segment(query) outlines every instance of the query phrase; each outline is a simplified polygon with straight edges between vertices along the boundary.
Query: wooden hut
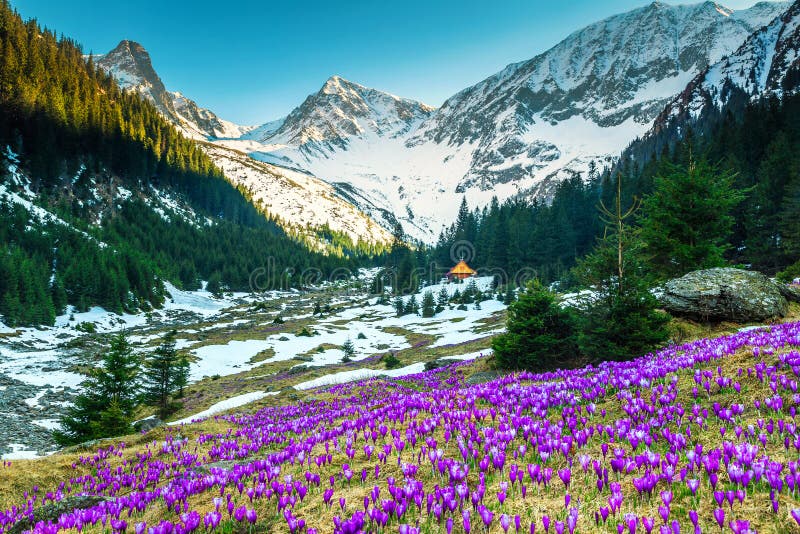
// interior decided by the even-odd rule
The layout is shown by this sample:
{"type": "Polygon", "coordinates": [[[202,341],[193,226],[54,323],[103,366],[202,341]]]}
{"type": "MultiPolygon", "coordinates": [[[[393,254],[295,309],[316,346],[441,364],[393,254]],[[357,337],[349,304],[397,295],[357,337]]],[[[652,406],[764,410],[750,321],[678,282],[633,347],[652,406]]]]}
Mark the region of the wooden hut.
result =
{"type": "Polygon", "coordinates": [[[445,276],[450,280],[458,279],[461,280],[474,276],[478,273],[468,266],[464,260],[460,260],[445,276]]]}

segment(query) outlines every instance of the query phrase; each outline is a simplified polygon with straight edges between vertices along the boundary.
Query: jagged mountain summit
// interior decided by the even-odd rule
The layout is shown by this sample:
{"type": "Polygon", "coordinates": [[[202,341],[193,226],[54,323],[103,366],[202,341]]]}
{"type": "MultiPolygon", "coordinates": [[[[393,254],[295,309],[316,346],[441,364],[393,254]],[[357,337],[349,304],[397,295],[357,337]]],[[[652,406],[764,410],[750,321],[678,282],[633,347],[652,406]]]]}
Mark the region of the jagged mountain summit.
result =
{"type": "Polygon", "coordinates": [[[575,32],[554,47],[529,60],[513,64],[485,80],[452,96],[436,111],[413,101],[407,101],[334,77],[296,109],[276,128],[249,140],[263,145],[244,147],[254,158],[304,169],[333,184],[347,197],[377,218],[389,213],[401,220],[412,235],[430,241],[454,217],[463,194],[471,205],[486,205],[495,194],[502,199],[518,195],[548,197],[554,184],[578,171],[586,175],[611,163],[631,140],[645,133],[666,104],[704,69],[737,49],[748,36],[786,10],[787,3],[764,2],[738,12],[712,2],[676,6],[658,2],[606,19],[575,32]],[[378,102],[404,102],[402,113],[376,105],[364,93],[378,95],[378,102]]]}
{"type": "MultiPolygon", "coordinates": [[[[430,242],[453,220],[463,195],[471,206],[487,205],[492,198],[531,197],[548,198],[558,181],[580,172],[585,178],[611,164],[631,141],[645,134],[661,112],[700,73],[736,51],[749,36],[771,23],[790,6],[784,2],[762,2],[738,12],[713,2],[685,5],[655,3],[599,21],[569,35],[566,39],[532,59],[512,64],[491,77],[452,96],[438,109],[333,76],[285,118],[270,122],[237,136],[206,135],[214,144],[246,154],[266,164],[303,172],[330,183],[339,199],[352,204],[388,228],[399,219],[411,236],[430,242]]],[[[179,125],[186,111],[174,118],[172,110],[180,109],[154,73],[146,52],[130,43],[107,55],[122,58],[111,62],[106,56],[99,61],[119,79],[163,104],[163,112],[179,125]]]]}
{"type": "Polygon", "coordinates": [[[187,98],[179,92],[168,91],[152,65],[150,55],[142,45],[133,41],[123,40],[110,53],[93,57],[97,65],[107,72],[113,75],[123,89],[136,91],[155,104],[159,111],[179,128],[187,136],[197,139],[239,137],[249,131],[253,127],[241,126],[220,118],[211,111],[199,106],[192,100],[187,98]]]}
{"type": "Polygon", "coordinates": [[[328,79],[318,92],[309,96],[299,107],[294,110],[273,130],[264,132],[258,137],[251,135],[244,136],[266,144],[289,145],[294,146],[309,157],[324,157],[338,149],[346,150],[352,138],[362,138],[372,135],[379,137],[395,138],[407,133],[416,127],[433,112],[434,108],[413,100],[402,98],[357,84],[335,75],[328,79]]]}

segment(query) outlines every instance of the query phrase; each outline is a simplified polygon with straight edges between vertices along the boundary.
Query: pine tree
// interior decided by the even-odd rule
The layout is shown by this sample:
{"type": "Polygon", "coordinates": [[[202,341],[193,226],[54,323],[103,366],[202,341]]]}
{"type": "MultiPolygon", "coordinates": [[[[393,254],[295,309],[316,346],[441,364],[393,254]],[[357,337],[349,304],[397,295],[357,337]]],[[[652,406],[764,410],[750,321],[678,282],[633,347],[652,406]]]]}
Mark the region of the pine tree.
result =
{"type": "Polygon", "coordinates": [[[691,270],[720,266],[726,263],[724,257],[734,221],[730,211],[744,199],[743,194],[734,188],[735,173],[721,171],[707,162],[704,157],[696,161],[690,157],[688,167],[670,165],[668,174],[657,176],[655,180],[655,191],[643,202],[642,236],[653,271],[663,278],[680,276],[691,270]]]}
{"type": "Polygon", "coordinates": [[[423,297],[421,311],[422,309],[422,317],[428,318],[433,317],[436,313],[436,304],[435,300],[431,291],[426,291],[423,297]]]}
{"type": "Polygon", "coordinates": [[[83,393],[77,396],[73,406],[69,408],[60,421],[60,429],[54,432],[54,438],[59,444],[66,445],[74,444],[93,439],[123,434],[129,432],[135,400],[136,379],[138,372],[138,361],[129,344],[125,334],[121,333],[112,338],[109,350],[104,356],[101,364],[83,384],[83,393]]]}
{"type": "Polygon", "coordinates": [[[436,309],[436,313],[440,313],[440,312],[445,310],[449,303],[449,296],[446,288],[442,287],[439,292],[437,298],[436,309]]]}
{"type": "Polygon", "coordinates": [[[222,295],[221,276],[219,272],[215,271],[210,275],[206,285],[206,290],[216,297],[220,297],[222,295]]]}
{"type": "Polygon", "coordinates": [[[404,302],[402,297],[398,295],[395,298],[393,304],[397,317],[401,317],[406,314],[404,302]]]}
{"type": "Polygon", "coordinates": [[[515,300],[515,292],[513,287],[510,283],[507,287],[506,292],[503,298],[503,302],[505,305],[509,305],[513,303],[515,300]]]}
{"type": "Polygon", "coordinates": [[[177,389],[177,394],[178,398],[184,398],[184,390],[188,383],[190,374],[190,363],[188,357],[185,353],[179,353],[178,355],[173,384],[175,389],[177,389]]]}
{"type": "MultiPolygon", "coordinates": [[[[748,216],[746,221],[747,237],[745,244],[745,259],[756,269],[773,273],[786,263],[785,252],[785,240],[781,231],[787,227],[781,223],[782,208],[788,199],[787,191],[798,172],[795,156],[785,132],[777,132],[774,139],[769,143],[757,171],[757,181],[749,203],[748,216]]],[[[788,232],[792,233],[791,224],[788,232]]],[[[796,219],[793,226],[797,226],[796,219]]]]}
{"type": "Polygon", "coordinates": [[[156,406],[160,418],[165,419],[172,411],[170,396],[174,390],[176,376],[180,362],[175,347],[175,340],[176,332],[172,330],[165,334],[160,345],[145,359],[144,386],[144,400],[156,406]]]}
{"type": "Polygon", "coordinates": [[[349,363],[355,355],[355,347],[352,341],[348,338],[344,343],[341,348],[343,354],[342,363],[349,363]]]}
{"type": "Polygon", "coordinates": [[[416,298],[416,294],[412,294],[409,298],[405,305],[404,310],[404,314],[407,315],[412,314],[417,315],[419,312],[419,305],[416,298]]]}
{"type": "Polygon", "coordinates": [[[491,343],[499,366],[505,369],[537,371],[544,371],[571,367],[580,362],[575,332],[576,322],[575,316],[570,310],[561,308],[556,300],[556,296],[537,280],[529,284],[516,301],[508,307],[507,332],[495,337],[491,343]]]}
{"type": "Polygon", "coordinates": [[[103,360],[103,371],[96,377],[97,385],[109,401],[115,401],[124,414],[131,415],[136,403],[135,382],[139,372],[139,358],[133,351],[125,333],[123,332],[112,337],[109,350],[103,360]]]}
{"type": "Polygon", "coordinates": [[[576,268],[577,277],[595,293],[585,304],[579,337],[579,344],[583,353],[595,361],[632,359],[664,342],[669,334],[665,327],[670,317],[656,310],[658,302],[649,290],[649,282],[642,257],[643,242],[637,230],[626,223],[635,215],[638,206],[636,202],[624,212],[621,203],[621,179],[618,179],[614,208],[610,210],[601,204],[603,219],[607,226],[607,233],[591,254],[580,260],[576,268]]]}

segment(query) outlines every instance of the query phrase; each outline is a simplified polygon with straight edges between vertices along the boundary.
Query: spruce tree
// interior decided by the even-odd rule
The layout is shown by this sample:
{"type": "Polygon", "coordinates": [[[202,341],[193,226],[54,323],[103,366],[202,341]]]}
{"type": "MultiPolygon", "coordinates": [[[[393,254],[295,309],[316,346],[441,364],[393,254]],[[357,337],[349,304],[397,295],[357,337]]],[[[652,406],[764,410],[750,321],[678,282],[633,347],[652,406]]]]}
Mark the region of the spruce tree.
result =
{"type": "Polygon", "coordinates": [[[177,363],[173,383],[174,387],[177,391],[178,398],[183,398],[184,394],[184,390],[189,381],[190,371],[190,363],[187,355],[183,352],[178,354],[177,363]]]}
{"type": "Polygon", "coordinates": [[[516,301],[508,307],[507,332],[495,337],[491,343],[498,364],[501,368],[514,370],[547,371],[559,368],[569,368],[580,362],[575,330],[576,320],[572,311],[560,307],[554,294],[541,284],[537,279],[529,283],[516,301]]]}
{"type": "Polygon", "coordinates": [[[220,297],[222,295],[221,276],[219,272],[215,271],[210,275],[206,285],[206,290],[216,297],[220,297]]]}
{"type": "Polygon", "coordinates": [[[440,312],[445,310],[449,303],[449,296],[446,288],[442,287],[439,292],[437,297],[436,308],[436,313],[440,313],[440,312]]]}
{"type": "Polygon", "coordinates": [[[77,396],[73,405],[60,420],[60,429],[53,432],[56,441],[62,445],[70,445],[93,439],[123,434],[129,432],[135,400],[136,379],[138,372],[138,359],[132,351],[124,332],[113,337],[108,352],[104,355],[101,363],[82,385],[83,393],[77,396]]]}
{"type": "Polygon", "coordinates": [[[397,317],[401,317],[406,314],[404,302],[402,297],[398,295],[395,298],[393,304],[397,317]]]}
{"type": "Polygon", "coordinates": [[[578,279],[594,293],[585,301],[579,337],[579,343],[583,354],[595,361],[632,359],[666,341],[668,334],[666,326],[670,317],[656,310],[658,303],[650,291],[649,280],[642,257],[643,242],[637,229],[626,222],[634,216],[639,206],[635,203],[624,212],[622,206],[620,179],[617,179],[617,194],[612,210],[601,203],[603,219],[607,226],[606,236],[599,241],[594,251],[580,261],[575,269],[578,279]]]}
{"type": "Polygon", "coordinates": [[[429,318],[434,316],[436,312],[436,304],[435,300],[431,291],[426,291],[423,297],[422,302],[421,311],[422,309],[422,317],[429,318]]]}
{"type": "Polygon", "coordinates": [[[342,363],[349,363],[355,355],[355,347],[352,341],[348,338],[344,343],[341,348],[343,354],[342,363]]]}
{"type": "Polygon", "coordinates": [[[735,174],[710,165],[704,157],[694,161],[691,157],[687,166],[670,165],[666,174],[657,176],[655,180],[655,190],[643,203],[642,209],[643,213],[641,234],[652,269],[659,277],[666,278],[679,276],[693,270],[721,266],[726,263],[724,256],[734,221],[730,211],[744,199],[743,194],[734,188],[735,174]]]}
{"type": "Polygon", "coordinates": [[[413,314],[415,315],[419,313],[419,305],[416,298],[416,294],[412,294],[409,298],[405,305],[404,310],[405,315],[413,314]]]}
{"type": "Polygon", "coordinates": [[[175,347],[175,340],[176,332],[172,330],[166,333],[161,343],[145,360],[144,383],[144,397],[145,401],[156,406],[160,418],[165,419],[172,411],[170,396],[174,390],[176,376],[180,362],[175,347]]]}
{"type": "Polygon", "coordinates": [[[503,303],[506,305],[511,305],[515,300],[515,292],[513,287],[510,283],[507,287],[506,292],[503,298],[503,303]]]}

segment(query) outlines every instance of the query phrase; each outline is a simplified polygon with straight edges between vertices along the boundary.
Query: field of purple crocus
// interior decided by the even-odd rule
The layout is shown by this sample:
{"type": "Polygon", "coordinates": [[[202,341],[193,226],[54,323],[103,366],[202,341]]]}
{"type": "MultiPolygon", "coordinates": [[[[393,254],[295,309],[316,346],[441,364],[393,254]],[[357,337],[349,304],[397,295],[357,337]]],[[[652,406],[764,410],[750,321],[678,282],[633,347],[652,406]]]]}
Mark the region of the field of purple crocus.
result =
{"type": "Polygon", "coordinates": [[[192,532],[395,532],[542,533],[607,532],[630,533],[800,532],[800,431],[797,420],[800,361],[800,323],[789,323],[671,347],[632,361],[538,375],[519,373],[471,386],[464,379],[492,363],[485,358],[395,380],[379,378],[307,392],[294,405],[265,407],[252,414],[226,416],[182,427],[161,428],[88,453],[62,454],[36,461],[4,462],[0,470],[0,532],[118,532],[169,534],[192,532]]]}

